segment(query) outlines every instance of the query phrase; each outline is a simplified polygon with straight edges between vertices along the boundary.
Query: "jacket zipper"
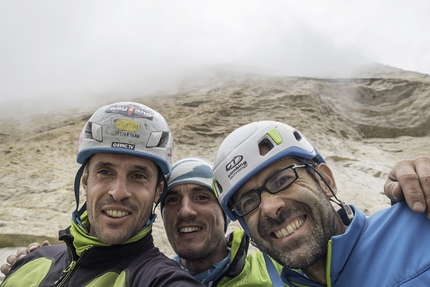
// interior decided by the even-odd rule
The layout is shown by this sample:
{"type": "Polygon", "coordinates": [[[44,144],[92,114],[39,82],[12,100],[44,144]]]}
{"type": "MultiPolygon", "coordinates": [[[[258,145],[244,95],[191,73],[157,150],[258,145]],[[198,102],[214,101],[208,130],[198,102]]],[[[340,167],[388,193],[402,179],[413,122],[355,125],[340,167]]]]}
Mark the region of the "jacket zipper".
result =
{"type": "Polygon", "coordinates": [[[63,272],[62,276],[54,283],[54,287],[58,287],[65,286],[69,280],[71,276],[78,267],[83,260],[87,257],[88,252],[91,248],[91,247],[85,250],[79,258],[75,251],[73,244],[73,240],[70,240],[69,236],[64,236],[63,240],[66,244],[70,253],[72,260],[72,261],[69,265],[63,272]]]}
{"type": "Polygon", "coordinates": [[[73,274],[78,268],[80,264],[80,262],[82,262],[86,259],[88,252],[89,249],[88,249],[83,252],[83,253],[78,259],[77,261],[73,260],[67,268],[63,271],[63,275],[54,283],[54,287],[57,287],[66,286],[70,278],[73,274]]]}

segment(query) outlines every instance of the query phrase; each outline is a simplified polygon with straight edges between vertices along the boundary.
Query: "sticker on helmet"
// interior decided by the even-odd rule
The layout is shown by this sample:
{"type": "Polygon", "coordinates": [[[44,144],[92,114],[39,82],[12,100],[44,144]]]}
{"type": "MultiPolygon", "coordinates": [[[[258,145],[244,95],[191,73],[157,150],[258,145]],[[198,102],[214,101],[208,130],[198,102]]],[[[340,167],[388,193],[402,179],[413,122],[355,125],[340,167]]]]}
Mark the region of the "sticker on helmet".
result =
{"type": "Polygon", "coordinates": [[[119,119],[115,121],[115,124],[116,128],[122,131],[126,131],[133,132],[137,130],[139,130],[140,126],[139,122],[129,119],[119,119]]]}
{"type": "Polygon", "coordinates": [[[124,149],[133,150],[135,149],[135,145],[127,143],[113,142],[112,143],[111,147],[116,148],[120,148],[124,149]]]}
{"type": "Polygon", "coordinates": [[[116,131],[114,135],[116,136],[125,137],[138,138],[136,139],[140,138],[140,135],[137,134],[132,132],[122,131],[116,131]]]}
{"type": "Polygon", "coordinates": [[[106,111],[106,113],[113,113],[131,117],[135,117],[144,118],[152,121],[154,116],[150,111],[142,109],[137,106],[132,104],[124,105],[118,105],[114,104],[114,105],[109,106],[106,111]]]}

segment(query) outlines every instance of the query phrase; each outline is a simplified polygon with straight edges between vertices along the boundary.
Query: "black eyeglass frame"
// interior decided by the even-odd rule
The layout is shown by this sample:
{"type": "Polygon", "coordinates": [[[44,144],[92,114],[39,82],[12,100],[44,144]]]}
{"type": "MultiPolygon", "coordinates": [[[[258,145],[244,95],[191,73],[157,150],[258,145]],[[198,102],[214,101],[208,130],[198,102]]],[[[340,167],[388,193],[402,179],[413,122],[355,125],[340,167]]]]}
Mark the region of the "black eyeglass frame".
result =
{"type": "Polygon", "coordinates": [[[256,189],[251,190],[242,196],[237,202],[232,205],[231,211],[235,213],[239,216],[242,217],[254,211],[261,203],[261,192],[266,191],[271,194],[275,194],[290,187],[299,177],[298,172],[297,174],[296,168],[300,168],[313,167],[308,164],[292,164],[280,170],[266,180],[263,185],[256,189]],[[295,175],[295,179],[286,186],[281,187],[279,190],[273,191],[269,190],[266,185],[270,181],[287,169],[293,170],[295,175]],[[242,212],[240,206],[241,201],[246,199],[250,196],[255,194],[259,200],[258,204],[250,210],[246,212],[242,212]]]}

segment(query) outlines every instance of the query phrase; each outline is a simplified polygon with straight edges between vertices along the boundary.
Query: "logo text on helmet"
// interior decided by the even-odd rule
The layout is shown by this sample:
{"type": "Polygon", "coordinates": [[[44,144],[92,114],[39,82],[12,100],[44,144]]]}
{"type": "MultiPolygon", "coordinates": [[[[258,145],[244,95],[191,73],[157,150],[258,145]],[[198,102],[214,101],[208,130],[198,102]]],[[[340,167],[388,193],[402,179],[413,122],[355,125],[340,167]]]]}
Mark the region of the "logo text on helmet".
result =
{"type": "Polygon", "coordinates": [[[124,149],[133,150],[135,149],[135,145],[127,143],[113,142],[112,141],[111,147],[115,148],[119,148],[124,149]]]}
{"type": "Polygon", "coordinates": [[[243,156],[239,155],[237,156],[236,156],[228,163],[227,163],[226,167],[226,171],[228,171],[232,169],[236,166],[243,160],[243,156]]]}
{"type": "Polygon", "coordinates": [[[247,161],[243,161],[242,163],[243,157],[242,155],[237,155],[239,156],[235,156],[226,166],[226,171],[230,171],[229,175],[228,173],[228,178],[231,180],[237,173],[248,166],[247,161]]]}
{"type": "Polygon", "coordinates": [[[149,120],[153,120],[153,116],[155,116],[150,111],[142,109],[135,105],[129,104],[131,105],[112,105],[107,108],[106,113],[111,113],[120,114],[125,116],[134,117],[144,118],[149,120]]]}
{"type": "Polygon", "coordinates": [[[125,137],[140,138],[140,135],[137,134],[133,132],[121,131],[116,131],[115,134],[115,136],[125,137]]]}
{"type": "Polygon", "coordinates": [[[115,121],[115,124],[116,128],[122,131],[126,131],[133,132],[140,129],[140,123],[130,119],[119,119],[115,121]]]}

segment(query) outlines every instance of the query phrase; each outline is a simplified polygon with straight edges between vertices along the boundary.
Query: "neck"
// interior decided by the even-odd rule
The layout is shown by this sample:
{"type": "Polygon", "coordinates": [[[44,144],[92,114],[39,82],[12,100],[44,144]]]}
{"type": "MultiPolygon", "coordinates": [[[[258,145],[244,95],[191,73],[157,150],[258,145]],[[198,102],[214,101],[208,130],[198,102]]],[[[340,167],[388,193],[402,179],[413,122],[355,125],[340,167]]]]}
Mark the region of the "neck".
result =
{"type": "MultiPolygon", "coordinates": [[[[327,256],[324,256],[324,257],[320,259],[316,262],[310,266],[305,268],[302,268],[302,270],[306,275],[309,279],[324,286],[327,286],[326,273],[327,260],[327,256]]],[[[336,222],[336,226],[335,228],[337,232],[331,236],[333,236],[340,235],[346,232],[347,226],[343,224],[342,220],[338,217],[337,218],[335,222],[336,222]]]]}
{"type": "Polygon", "coordinates": [[[224,239],[221,244],[212,252],[205,257],[192,259],[187,259],[181,258],[181,264],[187,269],[197,274],[201,273],[211,268],[215,264],[221,261],[227,257],[228,253],[227,244],[224,239]]]}
{"type": "Polygon", "coordinates": [[[326,257],[324,257],[317,262],[311,266],[302,269],[302,270],[306,275],[309,279],[324,286],[326,286],[327,282],[326,281],[326,257]]]}

